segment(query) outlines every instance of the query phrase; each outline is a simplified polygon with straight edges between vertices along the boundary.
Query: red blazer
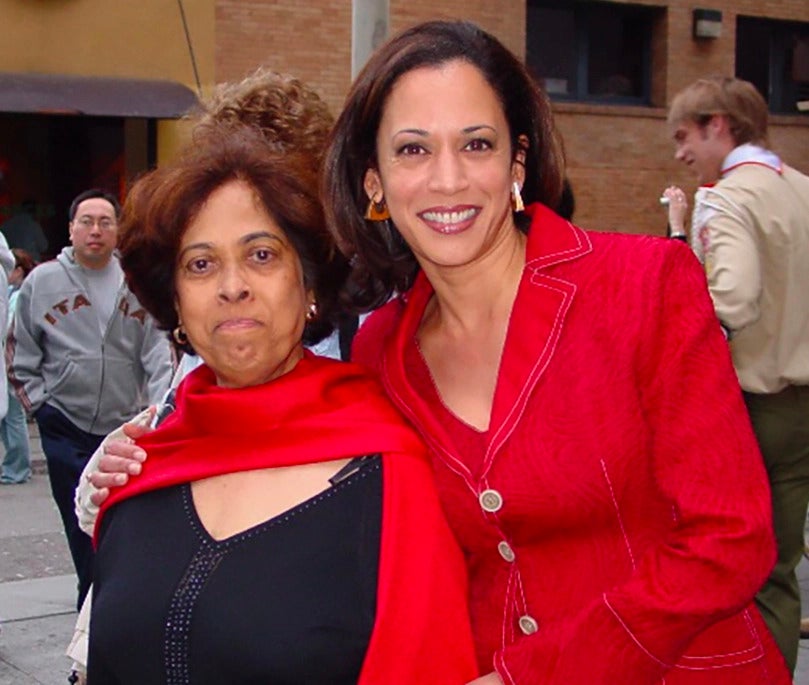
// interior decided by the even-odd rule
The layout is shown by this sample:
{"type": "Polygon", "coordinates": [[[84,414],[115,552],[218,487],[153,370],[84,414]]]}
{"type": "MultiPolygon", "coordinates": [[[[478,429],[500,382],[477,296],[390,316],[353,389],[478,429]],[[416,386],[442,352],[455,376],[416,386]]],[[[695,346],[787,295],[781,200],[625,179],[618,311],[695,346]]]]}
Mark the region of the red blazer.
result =
{"type": "Polygon", "coordinates": [[[471,468],[435,406],[437,399],[415,391],[404,359],[433,291],[422,273],[408,295],[388,303],[364,324],[355,343],[355,357],[377,368],[392,399],[424,435],[433,454],[439,493],[451,524],[464,549],[470,569],[470,606],[481,672],[495,668],[506,683],[525,685],[641,685],[657,683],[699,685],[790,684],[783,660],[751,600],[767,576],[775,560],[769,487],[727,348],[709,298],[703,272],[687,246],[658,238],[584,232],[541,206],[533,206],[525,269],[508,330],[482,462],[471,468]],[[503,502],[499,511],[485,511],[479,499],[485,490],[495,490],[503,502]]]}

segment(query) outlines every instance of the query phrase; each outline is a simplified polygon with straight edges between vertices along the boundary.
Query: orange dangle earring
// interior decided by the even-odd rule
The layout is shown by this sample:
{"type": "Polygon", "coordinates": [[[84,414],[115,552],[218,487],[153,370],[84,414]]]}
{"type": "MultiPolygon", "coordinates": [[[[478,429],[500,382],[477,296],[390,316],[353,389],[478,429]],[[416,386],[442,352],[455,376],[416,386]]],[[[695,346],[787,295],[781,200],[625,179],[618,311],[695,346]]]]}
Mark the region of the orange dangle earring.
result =
{"type": "Polygon", "coordinates": [[[385,221],[390,219],[390,214],[383,197],[379,202],[375,201],[372,197],[369,203],[365,215],[366,220],[378,222],[385,221]]]}

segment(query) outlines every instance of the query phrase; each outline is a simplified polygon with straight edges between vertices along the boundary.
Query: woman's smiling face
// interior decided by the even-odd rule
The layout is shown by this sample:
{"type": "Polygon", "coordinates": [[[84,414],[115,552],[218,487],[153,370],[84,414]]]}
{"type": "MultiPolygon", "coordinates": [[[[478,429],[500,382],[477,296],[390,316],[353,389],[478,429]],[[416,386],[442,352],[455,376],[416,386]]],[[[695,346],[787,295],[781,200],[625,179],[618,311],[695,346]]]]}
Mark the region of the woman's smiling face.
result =
{"type": "Polygon", "coordinates": [[[303,355],[302,336],[307,308],[314,298],[304,285],[303,270],[297,253],[283,231],[265,209],[251,186],[241,181],[230,181],[211,193],[182,236],[175,276],[176,306],[180,321],[193,347],[215,374],[220,386],[241,387],[263,383],[291,371],[303,355]]]}
{"type": "Polygon", "coordinates": [[[514,182],[523,183],[523,167],[514,161],[510,132],[503,108],[496,94],[478,68],[464,61],[455,60],[433,67],[421,67],[406,73],[396,81],[385,103],[376,139],[377,167],[366,172],[365,189],[369,197],[378,200],[384,196],[393,221],[423,267],[454,267],[475,262],[516,230],[513,222],[510,193],[514,182]]]}

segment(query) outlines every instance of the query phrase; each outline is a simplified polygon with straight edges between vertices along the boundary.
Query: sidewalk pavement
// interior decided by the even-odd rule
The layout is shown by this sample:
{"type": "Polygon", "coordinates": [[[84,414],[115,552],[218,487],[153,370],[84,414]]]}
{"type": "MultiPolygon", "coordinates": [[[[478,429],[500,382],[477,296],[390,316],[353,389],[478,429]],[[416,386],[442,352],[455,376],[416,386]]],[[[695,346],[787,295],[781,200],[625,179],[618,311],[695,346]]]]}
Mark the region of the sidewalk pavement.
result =
{"type": "MultiPolygon", "coordinates": [[[[57,509],[52,500],[35,424],[31,429],[34,478],[24,485],[0,487],[0,623],[0,685],[66,685],[71,663],[64,653],[72,635],[76,618],[75,603],[77,593],[76,580],[57,509]]],[[[809,640],[801,640],[798,663],[794,685],[809,685],[809,640]]],[[[809,614],[809,562],[805,558],[799,568],[802,597],[807,608],[803,614],[809,614]]]]}
{"type": "Polygon", "coordinates": [[[66,685],[71,663],[64,653],[72,634],[76,616],[75,607],[77,583],[58,512],[52,499],[35,423],[30,427],[34,477],[26,485],[0,485],[0,626],[0,685],[66,685]]]}
{"type": "Polygon", "coordinates": [[[76,620],[76,613],[74,607],[76,591],[76,578],[72,574],[47,578],[19,581],[0,584],[0,608],[3,612],[3,624],[0,636],[0,685],[66,685],[71,662],[64,654],[76,620]]]}
{"type": "MultiPolygon", "coordinates": [[[[799,643],[799,649],[797,665],[793,680],[794,685],[809,685],[809,639],[802,639],[799,643]]],[[[809,616],[809,559],[805,556],[798,568],[798,576],[803,610],[802,615],[809,616]]],[[[808,517],[805,532],[807,540],[809,540],[809,519],[808,517]]]]}

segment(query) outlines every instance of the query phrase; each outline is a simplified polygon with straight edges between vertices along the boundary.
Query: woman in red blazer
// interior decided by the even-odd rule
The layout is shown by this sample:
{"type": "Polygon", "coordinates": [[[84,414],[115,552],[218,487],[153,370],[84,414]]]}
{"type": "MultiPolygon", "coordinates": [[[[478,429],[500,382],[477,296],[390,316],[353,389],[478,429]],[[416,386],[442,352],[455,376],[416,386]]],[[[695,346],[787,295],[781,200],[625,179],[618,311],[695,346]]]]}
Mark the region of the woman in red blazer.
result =
{"type": "Polygon", "coordinates": [[[391,398],[423,435],[431,449],[442,503],[466,554],[471,576],[470,603],[482,683],[537,685],[790,683],[785,665],[752,600],[775,560],[769,494],[763,466],[701,270],[686,246],[650,237],[587,233],[553,214],[564,174],[548,103],[514,55],[481,29],[464,22],[432,22],[409,29],[380,48],[357,78],[333,133],[325,164],[324,197],[330,223],[354,267],[356,302],[369,309],[386,303],[364,324],[355,343],[355,357],[377,369],[391,398]]]}

